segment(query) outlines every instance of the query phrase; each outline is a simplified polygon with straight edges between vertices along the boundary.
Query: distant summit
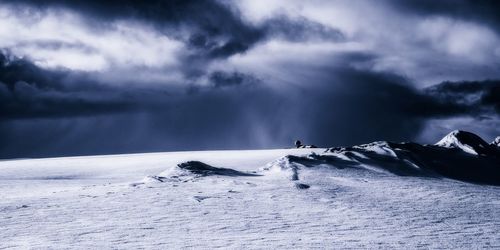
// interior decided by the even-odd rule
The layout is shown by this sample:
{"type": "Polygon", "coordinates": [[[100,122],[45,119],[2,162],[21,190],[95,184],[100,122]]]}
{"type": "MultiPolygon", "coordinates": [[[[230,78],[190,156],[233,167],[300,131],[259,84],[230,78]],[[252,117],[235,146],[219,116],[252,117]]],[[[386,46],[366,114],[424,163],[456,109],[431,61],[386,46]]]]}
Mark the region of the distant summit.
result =
{"type": "Polygon", "coordinates": [[[496,137],[495,140],[490,144],[493,146],[500,147],[500,136],[496,137]]]}
{"type": "MultiPolygon", "coordinates": [[[[443,138],[438,142],[434,145],[442,147],[459,149],[467,153],[478,155],[490,154],[493,150],[497,150],[490,147],[493,146],[489,144],[478,136],[470,132],[465,131],[455,130],[450,133],[443,138]]],[[[500,142],[500,137],[497,137],[497,143],[500,142]]]]}

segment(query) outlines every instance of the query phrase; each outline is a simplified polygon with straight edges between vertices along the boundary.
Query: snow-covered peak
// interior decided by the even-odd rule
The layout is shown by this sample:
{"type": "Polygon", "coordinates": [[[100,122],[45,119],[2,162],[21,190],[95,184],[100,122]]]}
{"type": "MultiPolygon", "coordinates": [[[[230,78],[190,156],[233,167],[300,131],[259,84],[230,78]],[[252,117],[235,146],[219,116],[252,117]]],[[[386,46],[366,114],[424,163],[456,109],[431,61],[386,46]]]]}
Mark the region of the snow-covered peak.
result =
{"type": "Polygon", "coordinates": [[[477,155],[489,150],[490,145],[478,136],[472,133],[464,131],[456,130],[450,133],[443,138],[434,145],[449,148],[456,148],[468,153],[472,154],[477,155]]]}
{"type": "Polygon", "coordinates": [[[500,136],[497,136],[493,142],[490,144],[494,146],[500,147],[500,136]]]}

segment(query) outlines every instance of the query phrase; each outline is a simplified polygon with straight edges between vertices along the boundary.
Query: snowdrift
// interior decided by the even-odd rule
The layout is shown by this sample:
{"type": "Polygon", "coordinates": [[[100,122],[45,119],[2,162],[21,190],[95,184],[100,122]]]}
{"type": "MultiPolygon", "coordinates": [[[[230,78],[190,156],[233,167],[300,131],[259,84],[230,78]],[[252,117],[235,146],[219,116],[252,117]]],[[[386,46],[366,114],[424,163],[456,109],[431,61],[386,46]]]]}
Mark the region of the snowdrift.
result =
{"type": "Polygon", "coordinates": [[[141,184],[158,182],[173,181],[180,181],[185,182],[194,180],[201,177],[212,176],[230,176],[234,177],[239,176],[259,176],[254,173],[249,173],[243,172],[228,168],[222,168],[214,167],[202,162],[198,161],[188,161],[186,162],[180,163],[173,167],[157,175],[147,176],[144,178],[142,182],[137,183],[133,183],[132,186],[136,186],[141,184]]]}

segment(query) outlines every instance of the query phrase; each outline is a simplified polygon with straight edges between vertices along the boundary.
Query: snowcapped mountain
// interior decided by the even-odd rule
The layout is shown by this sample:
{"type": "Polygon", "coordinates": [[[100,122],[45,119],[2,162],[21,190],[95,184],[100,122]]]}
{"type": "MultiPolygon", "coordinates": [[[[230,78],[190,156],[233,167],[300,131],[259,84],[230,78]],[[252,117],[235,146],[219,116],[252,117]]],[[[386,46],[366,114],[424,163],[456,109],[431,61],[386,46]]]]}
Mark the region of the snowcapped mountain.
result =
{"type": "Polygon", "coordinates": [[[500,136],[496,137],[495,140],[490,144],[497,147],[500,147],[500,136]]]}
{"type": "Polygon", "coordinates": [[[453,148],[461,150],[464,152],[476,155],[483,154],[488,154],[497,149],[491,149],[491,146],[478,136],[472,133],[464,131],[456,130],[447,135],[442,139],[434,145],[449,148],[453,148]]]}
{"type": "Polygon", "coordinates": [[[318,155],[309,155],[308,158],[328,162],[335,166],[351,166],[370,168],[375,167],[380,170],[388,171],[397,175],[436,176],[441,176],[466,181],[500,185],[500,148],[487,143],[477,135],[469,132],[456,130],[450,133],[433,145],[422,145],[415,143],[376,142],[359,146],[330,148],[327,153],[318,155]]]}

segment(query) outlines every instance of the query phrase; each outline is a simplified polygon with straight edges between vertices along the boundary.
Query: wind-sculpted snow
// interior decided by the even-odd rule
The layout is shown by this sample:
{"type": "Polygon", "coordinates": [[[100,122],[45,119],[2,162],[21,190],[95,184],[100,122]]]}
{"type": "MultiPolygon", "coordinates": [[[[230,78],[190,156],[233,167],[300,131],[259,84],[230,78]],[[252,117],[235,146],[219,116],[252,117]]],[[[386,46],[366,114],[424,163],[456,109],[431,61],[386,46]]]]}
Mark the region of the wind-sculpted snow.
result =
{"type": "MultiPolygon", "coordinates": [[[[496,184],[498,180],[498,155],[492,151],[471,154],[460,148],[408,143],[376,142],[359,146],[324,149],[299,149],[234,151],[182,152],[4,161],[0,163],[0,226],[0,249],[194,249],[372,249],[465,249],[500,248],[499,186],[478,183],[496,184]]],[[[472,145],[457,137],[462,145],[472,145]]]]}
{"type": "Polygon", "coordinates": [[[289,156],[282,157],[270,163],[265,167],[260,170],[264,171],[268,171],[272,173],[285,173],[288,179],[294,181],[298,180],[298,173],[300,166],[298,166],[300,157],[293,156],[289,155],[289,156]]]}
{"type": "Polygon", "coordinates": [[[233,169],[225,168],[221,168],[213,167],[209,165],[199,161],[189,161],[187,162],[181,163],[177,165],[178,169],[185,171],[190,174],[193,174],[199,176],[221,175],[222,176],[255,176],[255,174],[241,172],[233,169]]]}
{"type": "Polygon", "coordinates": [[[137,183],[133,183],[130,185],[134,186],[142,184],[155,182],[176,181],[180,181],[185,182],[194,180],[201,177],[212,176],[234,176],[232,177],[241,176],[258,176],[257,174],[251,173],[247,173],[228,168],[222,168],[214,167],[202,162],[198,161],[189,161],[177,164],[176,166],[165,171],[157,175],[149,176],[145,177],[142,182],[137,183]]]}

